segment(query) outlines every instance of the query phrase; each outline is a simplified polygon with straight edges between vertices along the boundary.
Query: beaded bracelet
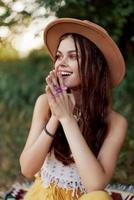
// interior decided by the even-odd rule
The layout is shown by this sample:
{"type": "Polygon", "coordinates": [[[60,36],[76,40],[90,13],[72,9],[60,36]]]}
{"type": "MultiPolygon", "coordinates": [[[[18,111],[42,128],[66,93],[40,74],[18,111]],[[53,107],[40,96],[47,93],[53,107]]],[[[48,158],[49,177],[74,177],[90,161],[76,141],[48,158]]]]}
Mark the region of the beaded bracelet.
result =
{"type": "Polygon", "coordinates": [[[49,135],[50,137],[54,138],[56,136],[54,135],[47,131],[49,130],[46,129],[46,125],[45,124],[44,129],[45,133],[49,135]]]}

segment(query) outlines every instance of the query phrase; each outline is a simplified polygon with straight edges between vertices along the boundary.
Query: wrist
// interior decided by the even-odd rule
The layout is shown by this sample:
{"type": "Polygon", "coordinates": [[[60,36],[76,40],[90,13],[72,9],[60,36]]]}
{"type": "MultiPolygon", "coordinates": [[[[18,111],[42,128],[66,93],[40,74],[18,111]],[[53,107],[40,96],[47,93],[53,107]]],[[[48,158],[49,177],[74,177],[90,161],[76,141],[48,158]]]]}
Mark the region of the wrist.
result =
{"type": "Polygon", "coordinates": [[[53,116],[51,116],[48,121],[45,127],[47,131],[53,135],[55,135],[57,129],[60,123],[58,119],[57,121],[57,118],[53,116]]]}
{"type": "Polygon", "coordinates": [[[50,136],[50,137],[54,139],[55,135],[55,134],[50,133],[47,129],[47,127],[46,129],[47,123],[44,127],[44,130],[46,134],[50,136]]]}
{"type": "Polygon", "coordinates": [[[60,122],[54,115],[51,115],[50,119],[48,120],[51,121],[53,123],[58,125],[60,122]]]}
{"type": "Polygon", "coordinates": [[[70,116],[66,117],[62,118],[61,117],[60,122],[62,125],[68,123],[69,124],[73,122],[76,122],[75,118],[73,117],[75,116],[70,116]]]}

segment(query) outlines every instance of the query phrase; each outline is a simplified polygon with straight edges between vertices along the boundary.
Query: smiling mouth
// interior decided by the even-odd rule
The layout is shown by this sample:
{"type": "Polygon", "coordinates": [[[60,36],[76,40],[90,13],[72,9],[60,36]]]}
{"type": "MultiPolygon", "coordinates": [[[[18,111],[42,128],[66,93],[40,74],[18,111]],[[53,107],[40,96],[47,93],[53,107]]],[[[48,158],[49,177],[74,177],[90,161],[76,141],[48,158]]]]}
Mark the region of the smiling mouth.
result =
{"type": "Polygon", "coordinates": [[[62,71],[59,73],[63,76],[61,77],[66,77],[71,75],[73,72],[62,71]]]}

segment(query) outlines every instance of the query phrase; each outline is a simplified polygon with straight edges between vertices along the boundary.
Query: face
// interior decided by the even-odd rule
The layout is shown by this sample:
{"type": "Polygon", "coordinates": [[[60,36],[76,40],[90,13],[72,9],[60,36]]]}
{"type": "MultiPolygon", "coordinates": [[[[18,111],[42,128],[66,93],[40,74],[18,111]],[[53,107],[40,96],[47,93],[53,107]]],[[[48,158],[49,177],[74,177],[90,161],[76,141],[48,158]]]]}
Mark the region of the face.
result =
{"type": "MultiPolygon", "coordinates": [[[[74,42],[73,38],[71,36],[67,36],[66,38],[61,41],[57,51],[56,56],[55,68],[57,73],[61,73],[62,76],[64,80],[65,85],[69,88],[73,88],[79,86],[80,84],[80,78],[78,68],[77,56],[74,42]]],[[[79,64],[81,61],[80,54],[80,50],[78,46],[78,54],[79,64]]]]}

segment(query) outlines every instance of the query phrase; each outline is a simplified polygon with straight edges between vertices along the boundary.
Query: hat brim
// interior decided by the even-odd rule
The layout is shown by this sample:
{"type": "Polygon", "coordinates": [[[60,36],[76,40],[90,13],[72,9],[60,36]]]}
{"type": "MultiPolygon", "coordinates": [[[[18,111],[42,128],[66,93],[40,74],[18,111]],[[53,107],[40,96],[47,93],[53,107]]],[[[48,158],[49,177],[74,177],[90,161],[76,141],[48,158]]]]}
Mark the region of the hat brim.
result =
{"type": "Polygon", "coordinates": [[[117,45],[116,44],[104,29],[100,26],[91,22],[84,20],[84,21],[76,19],[68,18],[60,18],[62,19],[57,19],[48,24],[44,32],[44,41],[52,58],[53,59],[54,59],[59,42],[61,36],[67,33],[76,33],[81,35],[89,39],[100,49],[104,56],[108,64],[111,76],[112,84],[113,87],[117,86],[121,81],[123,78],[125,74],[125,63],[122,55],[117,45]]]}

